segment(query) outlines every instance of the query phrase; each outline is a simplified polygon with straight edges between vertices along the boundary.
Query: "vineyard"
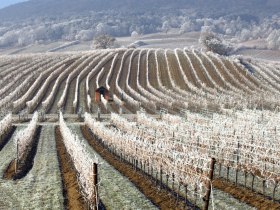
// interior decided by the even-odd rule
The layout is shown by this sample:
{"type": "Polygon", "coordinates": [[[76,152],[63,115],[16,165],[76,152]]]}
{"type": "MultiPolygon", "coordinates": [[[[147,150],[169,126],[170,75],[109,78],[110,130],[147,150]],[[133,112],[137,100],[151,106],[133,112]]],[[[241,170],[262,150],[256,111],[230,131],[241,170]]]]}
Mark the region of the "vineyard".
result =
{"type": "Polygon", "coordinates": [[[78,52],[34,54],[0,56],[0,190],[0,209],[190,209],[280,209],[280,64],[237,57],[226,57],[191,49],[146,49],[121,49],[78,52]]]}

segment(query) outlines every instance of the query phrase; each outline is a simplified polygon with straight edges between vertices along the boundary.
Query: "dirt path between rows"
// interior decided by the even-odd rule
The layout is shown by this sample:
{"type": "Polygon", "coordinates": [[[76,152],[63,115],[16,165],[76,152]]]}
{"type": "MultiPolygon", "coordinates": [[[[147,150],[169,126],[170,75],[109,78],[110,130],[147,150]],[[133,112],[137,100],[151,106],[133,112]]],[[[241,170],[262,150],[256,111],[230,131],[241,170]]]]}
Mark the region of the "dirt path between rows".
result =
{"type": "Polygon", "coordinates": [[[154,205],[158,206],[161,210],[184,209],[191,209],[188,207],[186,207],[184,201],[178,200],[165,189],[158,190],[159,188],[147,175],[140,172],[134,170],[132,166],[123,162],[121,162],[118,158],[108,151],[98,143],[89,129],[85,126],[81,126],[81,130],[84,137],[93,148],[97,152],[99,153],[101,157],[105,160],[123,175],[127,177],[149,200],[151,200],[154,205]]]}
{"type": "Polygon", "coordinates": [[[33,139],[31,143],[26,150],[24,155],[20,161],[17,166],[17,172],[16,169],[16,159],[13,159],[10,163],[5,172],[3,176],[4,179],[11,180],[15,180],[24,178],[29,172],[32,168],[34,163],[34,159],[36,155],[37,151],[37,148],[39,141],[42,128],[42,126],[38,126],[34,135],[33,139]]]}
{"type": "Polygon", "coordinates": [[[55,135],[57,151],[60,168],[63,186],[64,204],[65,208],[69,210],[82,210],[87,209],[87,206],[83,198],[80,193],[79,187],[77,179],[77,173],[72,162],[70,157],[66,150],[66,149],[63,143],[62,136],[60,130],[58,126],[56,126],[55,129],[55,135]]]}
{"type": "Polygon", "coordinates": [[[268,210],[266,209],[273,210],[280,210],[280,204],[268,199],[263,196],[249,190],[244,187],[235,186],[234,184],[224,181],[220,179],[217,179],[213,181],[213,186],[218,189],[223,191],[231,195],[235,198],[251,206],[261,210],[268,210]]]}

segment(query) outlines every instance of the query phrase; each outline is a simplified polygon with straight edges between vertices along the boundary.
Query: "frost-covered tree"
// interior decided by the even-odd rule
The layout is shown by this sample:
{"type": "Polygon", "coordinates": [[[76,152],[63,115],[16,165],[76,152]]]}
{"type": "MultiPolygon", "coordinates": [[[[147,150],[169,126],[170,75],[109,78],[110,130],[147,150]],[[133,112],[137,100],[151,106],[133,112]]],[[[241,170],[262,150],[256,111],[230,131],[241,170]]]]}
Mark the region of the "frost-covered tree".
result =
{"type": "Polygon", "coordinates": [[[183,23],[180,28],[180,34],[192,31],[193,29],[192,22],[191,21],[187,21],[183,23]]]}
{"type": "Polygon", "coordinates": [[[101,35],[95,38],[95,40],[93,42],[93,47],[96,49],[105,49],[112,48],[116,45],[115,44],[116,39],[115,38],[110,36],[111,35],[104,34],[102,35],[101,35]]]}
{"type": "Polygon", "coordinates": [[[224,41],[226,40],[224,40],[216,34],[210,31],[202,31],[200,36],[200,40],[199,40],[202,45],[207,51],[211,51],[218,54],[223,55],[228,55],[232,50],[232,46],[229,44],[224,41]]]}
{"type": "Polygon", "coordinates": [[[167,33],[171,28],[170,23],[169,21],[164,21],[162,25],[162,28],[161,28],[163,32],[167,33]]]}
{"type": "Polygon", "coordinates": [[[139,37],[139,33],[137,31],[133,31],[131,34],[131,37],[135,38],[139,37]]]}
{"type": "Polygon", "coordinates": [[[10,46],[18,42],[19,33],[20,32],[16,30],[12,30],[10,31],[9,31],[2,36],[0,38],[0,47],[5,47],[10,46]]]}
{"type": "Polygon", "coordinates": [[[266,38],[267,44],[269,49],[280,49],[280,30],[273,30],[267,38],[267,40],[266,38]]]}
{"type": "Polygon", "coordinates": [[[76,39],[83,41],[89,41],[93,39],[94,33],[92,30],[82,30],[76,35],[76,39]]]}
{"type": "Polygon", "coordinates": [[[240,40],[245,41],[250,39],[251,37],[251,33],[252,35],[251,31],[245,28],[241,30],[240,36],[240,40]]]}
{"type": "Polygon", "coordinates": [[[99,23],[96,27],[96,29],[95,30],[97,35],[108,34],[109,33],[109,29],[108,25],[103,23],[99,23]]]}

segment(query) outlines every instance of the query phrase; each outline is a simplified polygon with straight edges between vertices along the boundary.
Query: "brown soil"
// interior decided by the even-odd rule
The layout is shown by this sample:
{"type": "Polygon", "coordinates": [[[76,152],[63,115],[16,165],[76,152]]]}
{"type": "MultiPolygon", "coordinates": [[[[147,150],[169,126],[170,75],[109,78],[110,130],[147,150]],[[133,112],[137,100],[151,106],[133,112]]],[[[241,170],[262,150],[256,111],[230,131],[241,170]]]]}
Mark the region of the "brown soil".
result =
{"type": "Polygon", "coordinates": [[[80,195],[79,185],[77,179],[77,173],[76,171],[69,155],[67,152],[62,140],[62,136],[58,126],[55,129],[55,135],[57,151],[59,162],[61,175],[63,184],[64,204],[65,208],[71,210],[80,210],[87,209],[87,206],[81,194],[80,195]]]}
{"type": "Polygon", "coordinates": [[[261,195],[256,193],[249,190],[244,187],[236,186],[233,184],[220,179],[216,179],[213,183],[213,186],[218,189],[230,194],[235,198],[239,200],[248,204],[249,205],[261,210],[280,210],[280,204],[272,201],[261,195]]]}
{"type": "Polygon", "coordinates": [[[163,189],[159,190],[159,188],[151,179],[151,177],[139,171],[134,170],[131,165],[121,161],[115,156],[98,143],[88,127],[84,126],[80,126],[84,137],[93,148],[97,152],[110,164],[117,169],[120,173],[128,178],[149,200],[161,209],[165,210],[180,209],[192,209],[188,206],[181,200],[176,200],[176,198],[168,189],[163,189]]]}
{"type": "Polygon", "coordinates": [[[15,175],[15,159],[13,159],[10,163],[5,172],[3,176],[4,179],[12,180],[15,175]]]}
{"type": "Polygon", "coordinates": [[[13,125],[9,130],[0,137],[0,152],[8,142],[14,133],[14,132],[16,129],[15,125],[14,127],[13,125]]]}
{"type": "Polygon", "coordinates": [[[17,167],[17,171],[15,171],[16,162],[15,159],[11,161],[5,172],[3,176],[4,179],[13,180],[21,179],[27,175],[28,173],[32,168],[34,163],[34,159],[36,155],[37,151],[37,148],[40,137],[42,126],[39,126],[36,131],[34,138],[29,148],[27,148],[27,150],[23,157],[18,163],[17,167]]]}

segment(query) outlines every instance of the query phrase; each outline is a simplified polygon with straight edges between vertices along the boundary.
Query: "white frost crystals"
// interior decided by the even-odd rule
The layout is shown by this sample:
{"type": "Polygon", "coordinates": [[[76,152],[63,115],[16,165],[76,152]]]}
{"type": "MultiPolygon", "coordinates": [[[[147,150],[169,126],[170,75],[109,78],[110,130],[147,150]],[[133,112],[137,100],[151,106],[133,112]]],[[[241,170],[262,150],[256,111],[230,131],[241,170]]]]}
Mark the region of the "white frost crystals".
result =
{"type": "Polygon", "coordinates": [[[17,145],[18,149],[18,158],[19,160],[22,159],[26,151],[30,145],[31,145],[35,135],[39,118],[38,112],[35,112],[33,116],[31,121],[26,128],[18,132],[15,138],[15,144],[17,145]]]}
{"type": "Polygon", "coordinates": [[[86,146],[84,142],[79,139],[77,135],[73,134],[66,124],[66,122],[64,121],[62,113],[60,111],[60,117],[59,121],[60,129],[63,139],[63,141],[67,151],[68,152],[79,175],[78,176],[78,181],[84,195],[84,196],[91,206],[93,207],[94,203],[95,193],[95,189],[93,177],[93,167],[94,163],[98,163],[98,159],[96,157],[92,159],[92,156],[86,148],[86,146]]]}
{"type": "Polygon", "coordinates": [[[12,114],[8,114],[8,116],[7,114],[5,118],[0,121],[0,137],[11,127],[12,123],[12,114]]]}
{"type": "Polygon", "coordinates": [[[119,155],[124,155],[128,158],[132,158],[137,160],[142,163],[147,163],[159,172],[161,170],[165,173],[170,174],[174,173],[174,182],[179,183],[187,184],[190,186],[195,186],[196,184],[200,187],[197,192],[200,196],[204,195],[206,188],[205,184],[208,179],[210,158],[206,155],[201,154],[197,155],[195,151],[187,152],[188,148],[182,152],[178,149],[176,144],[169,138],[158,138],[154,136],[154,132],[149,132],[152,130],[145,127],[143,131],[143,126],[137,126],[136,122],[131,122],[117,114],[111,113],[111,122],[114,127],[106,127],[103,123],[95,121],[87,112],[85,115],[85,123],[95,135],[102,139],[102,140],[106,145],[115,149],[119,155]],[[202,172],[196,172],[195,169],[201,170],[202,172]]]}

